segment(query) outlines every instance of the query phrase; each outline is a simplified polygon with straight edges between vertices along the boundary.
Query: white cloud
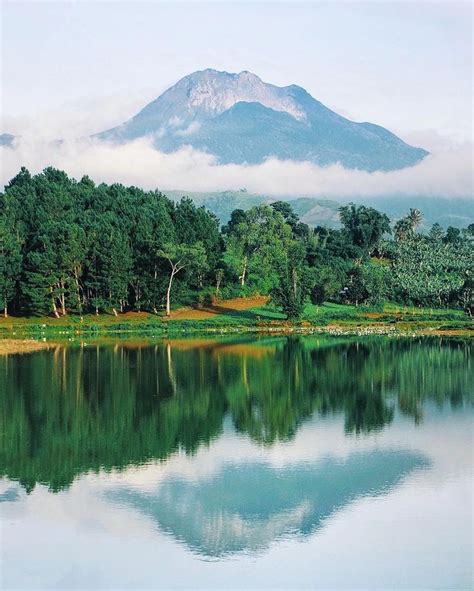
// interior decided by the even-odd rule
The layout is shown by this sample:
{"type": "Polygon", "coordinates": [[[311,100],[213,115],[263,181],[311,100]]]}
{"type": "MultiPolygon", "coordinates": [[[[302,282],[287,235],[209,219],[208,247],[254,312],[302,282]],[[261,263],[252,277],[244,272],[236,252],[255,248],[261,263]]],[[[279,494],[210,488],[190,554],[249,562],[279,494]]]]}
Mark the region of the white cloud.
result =
{"type": "Polygon", "coordinates": [[[204,191],[246,188],[250,191],[283,196],[307,195],[316,196],[339,197],[392,195],[396,194],[425,196],[468,197],[473,193],[472,145],[459,145],[431,154],[415,167],[387,173],[381,172],[370,173],[356,170],[348,170],[337,164],[326,167],[319,167],[308,162],[282,161],[271,158],[259,165],[219,165],[213,156],[186,147],[170,155],[154,150],[151,139],[140,139],[126,145],[118,146],[92,140],[72,140],[61,143],[31,141],[20,138],[13,149],[2,148],[2,167],[1,180],[3,184],[16,174],[21,166],[25,166],[35,173],[47,166],[53,166],[64,170],[75,178],[87,174],[97,182],[120,182],[124,184],[132,184],[149,189],[180,189],[184,191],[204,191]]]}
{"type": "Polygon", "coordinates": [[[172,127],[178,127],[181,125],[182,121],[180,117],[178,116],[174,116],[169,119],[168,124],[172,127]]]}
{"type": "Polygon", "coordinates": [[[176,131],[175,134],[177,136],[189,136],[195,133],[200,129],[201,125],[198,121],[192,121],[186,128],[176,131]]]}
{"type": "Polygon", "coordinates": [[[125,93],[99,97],[83,98],[65,103],[60,107],[53,110],[45,110],[35,109],[34,104],[27,116],[9,116],[2,113],[0,132],[7,132],[19,136],[44,140],[85,137],[109,129],[122,123],[134,115],[146,104],[156,96],[156,89],[144,89],[135,93],[125,93]]]}

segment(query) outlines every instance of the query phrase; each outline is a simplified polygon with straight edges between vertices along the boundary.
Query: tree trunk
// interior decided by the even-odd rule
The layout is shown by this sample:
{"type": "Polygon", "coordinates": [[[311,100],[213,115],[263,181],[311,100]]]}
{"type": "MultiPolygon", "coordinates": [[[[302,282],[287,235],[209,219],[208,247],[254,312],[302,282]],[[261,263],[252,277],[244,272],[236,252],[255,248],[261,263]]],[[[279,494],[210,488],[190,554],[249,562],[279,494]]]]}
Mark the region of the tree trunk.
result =
{"type": "Polygon", "coordinates": [[[52,300],[52,309],[53,313],[56,318],[59,318],[59,314],[57,310],[55,299],[53,292],[53,288],[51,287],[49,287],[52,300]]]}
{"type": "Polygon", "coordinates": [[[171,272],[170,278],[166,296],[166,316],[169,317],[171,313],[170,306],[170,296],[173,278],[174,276],[174,271],[171,272]]]}
{"type": "Polygon", "coordinates": [[[74,276],[76,288],[76,293],[78,309],[80,316],[82,316],[82,305],[80,293],[80,287],[78,277],[78,273],[77,269],[74,269],[74,276]]]}
{"type": "Polygon", "coordinates": [[[142,311],[141,310],[141,293],[140,286],[137,282],[137,284],[132,286],[134,290],[135,300],[135,307],[138,312],[142,311]]]}
{"type": "Polygon", "coordinates": [[[65,289],[64,280],[61,279],[59,283],[60,290],[59,300],[61,307],[61,313],[64,317],[66,315],[65,298],[65,289]]]}
{"type": "Polygon", "coordinates": [[[113,312],[114,316],[116,316],[117,318],[118,315],[116,310],[115,307],[112,308],[113,312]]]}
{"type": "Polygon", "coordinates": [[[53,313],[56,318],[59,318],[60,316],[58,312],[54,298],[54,295],[52,298],[52,305],[53,313]]]}
{"type": "Polygon", "coordinates": [[[244,259],[244,260],[242,273],[240,277],[239,276],[241,286],[243,287],[245,284],[245,279],[247,268],[247,258],[244,259]]]}
{"type": "Polygon", "coordinates": [[[8,309],[6,304],[4,307],[4,317],[7,318],[8,318],[8,309]]]}

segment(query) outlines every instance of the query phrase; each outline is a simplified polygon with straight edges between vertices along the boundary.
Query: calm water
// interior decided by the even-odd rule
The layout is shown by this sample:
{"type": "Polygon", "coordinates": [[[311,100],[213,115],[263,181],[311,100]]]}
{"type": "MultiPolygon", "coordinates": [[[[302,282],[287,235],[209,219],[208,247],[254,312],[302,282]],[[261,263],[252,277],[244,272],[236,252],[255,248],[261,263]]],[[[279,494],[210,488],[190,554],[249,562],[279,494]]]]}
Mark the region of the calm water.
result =
{"type": "Polygon", "coordinates": [[[125,341],[110,344],[64,347],[31,355],[0,358],[1,446],[0,450],[1,586],[5,589],[123,589],[180,588],[229,589],[470,589],[472,584],[473,375],[469,344],[451,340],[347,340],[286,338],[170,341],[153,344],[125,341]]]}

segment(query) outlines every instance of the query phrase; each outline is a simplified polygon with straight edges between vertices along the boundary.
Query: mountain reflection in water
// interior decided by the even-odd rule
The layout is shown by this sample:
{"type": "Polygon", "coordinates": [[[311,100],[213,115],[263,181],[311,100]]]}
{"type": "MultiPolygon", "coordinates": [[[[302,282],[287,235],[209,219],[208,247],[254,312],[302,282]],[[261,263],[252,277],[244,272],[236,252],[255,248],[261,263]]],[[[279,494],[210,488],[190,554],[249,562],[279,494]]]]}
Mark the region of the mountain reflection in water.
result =
{"type": "Polygon", "coordinates": [[[404,477],[414,470],[429,465],[429,461],[420,454],[402,450],[375,450],[371,452],[350,454],[345,460],[324,459],[316,463],[305,463],[278,469],[264,462],[237,464],[226,464],[213,476],[197,482],[175,477],[164,481],[153,494],[130,488],[120,488],[106,493],[107,498],[118,504],[131,506],[152,519],[159,527],[196,552],[207,557],[220,557],[240,551],[256,551],[266,548],[275,540],[284,536],[307,536],[322,526],[323,522],[335,512],[356,499],[368,495],[372,497],[389,492],[404,477]]]}

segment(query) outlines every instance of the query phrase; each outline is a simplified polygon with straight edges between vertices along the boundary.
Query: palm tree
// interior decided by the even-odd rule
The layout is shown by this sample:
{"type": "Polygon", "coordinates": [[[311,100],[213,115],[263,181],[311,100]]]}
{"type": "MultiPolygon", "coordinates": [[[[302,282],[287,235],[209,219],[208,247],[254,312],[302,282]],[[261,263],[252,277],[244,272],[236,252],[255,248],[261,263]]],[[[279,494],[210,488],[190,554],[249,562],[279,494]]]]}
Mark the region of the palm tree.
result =
{"type": "Polygon", "coordinates": [[[423,218],[421,211],[415,208],[411,208],[406,218],[409,222],[411,224],[412,232],[415,232],[418,227],[421,223],[423,218]]]}
{"type": "Polygon", "coordinates": [[[397,221],[394,228],[395,237],[397,241],[402,241],[414,235],[416,230],[420,224],[423,218],[422,214],[419,210],[415,208],[411,208],[406,216],[397,221]]]}

